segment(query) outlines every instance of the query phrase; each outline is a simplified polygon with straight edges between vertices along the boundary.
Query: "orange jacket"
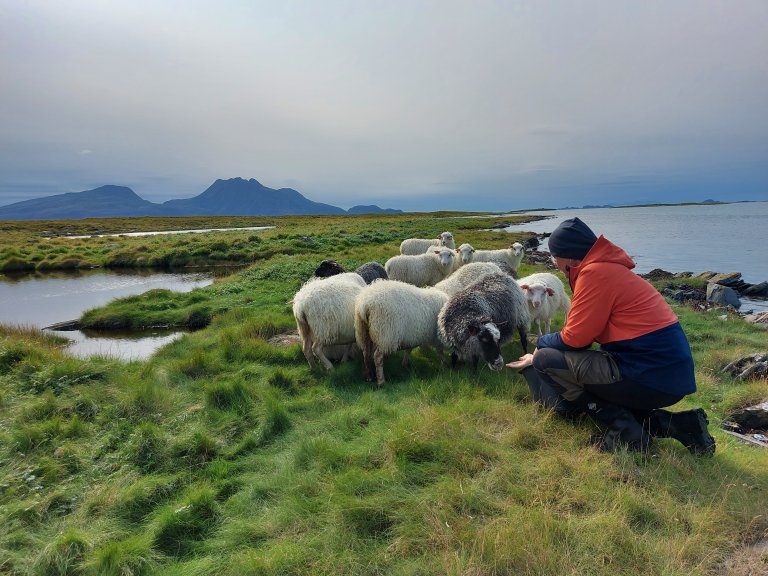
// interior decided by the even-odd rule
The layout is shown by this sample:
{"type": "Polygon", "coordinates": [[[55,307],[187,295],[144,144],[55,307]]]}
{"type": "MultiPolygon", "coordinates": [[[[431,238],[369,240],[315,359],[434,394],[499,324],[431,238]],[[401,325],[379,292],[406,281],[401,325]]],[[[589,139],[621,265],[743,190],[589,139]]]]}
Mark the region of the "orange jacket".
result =
{"type": "Polygon", "coordinates": [[[570,269],[569,280],[573,293],[572,305],[566,323],[560,335],[564,343],[574,348],[583,348],[595,342],[602,344],[633,339],[676,323],[678,319],[659,292],[649,283],[631,271],[635,264],[624,250],[610,242],[601,235],[580,265],[570,269]]]}

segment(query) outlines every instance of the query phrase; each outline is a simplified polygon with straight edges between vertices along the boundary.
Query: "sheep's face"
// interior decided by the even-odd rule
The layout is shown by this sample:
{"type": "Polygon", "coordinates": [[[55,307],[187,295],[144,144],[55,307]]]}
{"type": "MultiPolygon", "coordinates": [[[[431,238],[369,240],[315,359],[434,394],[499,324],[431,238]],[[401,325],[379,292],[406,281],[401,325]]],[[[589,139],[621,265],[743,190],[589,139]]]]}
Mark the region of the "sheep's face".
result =
{"type": "Polygon", "coordinates": [[[455,254],[451,249],[443,247],[444,248],[438,249],[433,251],[440,261],[441,266],[446,270],[450,270],[453,266],[454,258],[455,254]]]}
{"type": "Polygon", "coordinates": [[[340,274],[345,272],[344,268],[338,263],[334,261],[330,260],[323,260],[313,274],[317,277],[328,277],[340,274]]]}
{"type": "Polygon", "coordinates": [[[448,232],[443,232],[438,236],[438,240],[439,238],[442,246],[448,246],[452,245],[454,241],[452,233],[448,232]]]}
{"type": "Polygon", "coordinates": [[[462,264],[466,264],[471,262],[475,249],[470,245],[465,243],[456,249],[456,253],[462,264]]]}
{"type": "Polygon", "coordinates": [[[519,286],[523,290],[529,305],[532,309],[539,309],[547,297],[552,297],[554,293],[554,290],[541,284],[533,284],[531,285],[523,284],[519,286]]]}
{"type": "Polygon", "coordinates": [[[514,242],[510,247],[511,250],[514,256],[518,256],[524,253],[524,249],[523,245],[517,242],[514,242]]]}
{"type": "Polygon", "coordinates": [[[476,336],[485,362],[486,362],[491,369],[497,371],[502,369],[504,365],[504,361],[500,349],[500,339],[501,335],[499,330],[493,322],[487,322],[480,324],[470,326],[469,330],[470,336],[476,336]]]}

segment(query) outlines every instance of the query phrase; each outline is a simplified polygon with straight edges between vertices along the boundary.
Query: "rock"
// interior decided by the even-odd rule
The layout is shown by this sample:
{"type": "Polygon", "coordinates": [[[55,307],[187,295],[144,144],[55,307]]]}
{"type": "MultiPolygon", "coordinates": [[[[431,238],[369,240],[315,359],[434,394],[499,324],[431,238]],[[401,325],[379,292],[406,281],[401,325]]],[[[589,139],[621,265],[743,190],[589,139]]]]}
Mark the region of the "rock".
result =
{"type": "Polygon", "coordinates": [[[693,278],[703,279],[704,280],[708,280],[713,277],[718,273],[710,271],[706,271],[698,274],[693,275],[693,278]]]}
{"type": "Polygon", "coordinates": [[[732,286],[737,285],[741,282],[741,273],[737,272],[731,272],[729,273],[720,273],[716,274],[708,279],[708,282],[720,284],[720,285],[732,287],[732,286]]]}
{"type": "Polygon", "coordinates": [[[742,296],[754,298],[768,298],[768,281],[753,285],[752,285],[744,289],[741,293],[742,296]]]}
{"type": "Polygon", "coordinates": [[[733,361],[724,367],[721,372],[730,374],[741,380],[749,378],[756,379],[762,377],[768,377],[768,352],[763,352],[745,356],[733,361]]]}
{"type": "Polygon", "coordinates": [[[730,305],[737,309],[742,305],[736,292],[732,288],[715,283],[709,282],[707,286],[707,301],[716,304],[730,305]]]}
{"type": "Polygon", "coordinates": [[[768,401],[761,404],[737,410],[727,416],[727,420],[737,425],[743,431],[768,430],[768,401]]]}
{"type": "Polygon", "coordinates": [[[268,341],[269,344],[280,346],[289,346],[301,343],[301,338],[296,331],[278,334],[270,338],[268,341]]]}
{"type": "Polygon", "coordinates": [[[540,242],[537,236],[533,236],[523,241],[523,245],[526,250],[526,251],[532,249],[537,248],[540,244],[540,242]]]}
{"type": "Polygon", "coordinates": [[[510,222],[505,222],[501,221],[503,222],[498,222],[492,226],[492,229],[502,229],[511,226],[510,222]]]}
{"type": "Polygon", "coordinates": [[[658,280],[662,280],[669,279],[673,277],[673,273],[660,269],[656,268],[645,274],[640,276],[646,279],[654,281],[658,280]]]}
{"type": "Polygon", "coordinates": [[[673,274],[673,278],[691,278],[693,275],[693,273],[689,271],[685,271],[681,272],[678,272],[673,274]]]}

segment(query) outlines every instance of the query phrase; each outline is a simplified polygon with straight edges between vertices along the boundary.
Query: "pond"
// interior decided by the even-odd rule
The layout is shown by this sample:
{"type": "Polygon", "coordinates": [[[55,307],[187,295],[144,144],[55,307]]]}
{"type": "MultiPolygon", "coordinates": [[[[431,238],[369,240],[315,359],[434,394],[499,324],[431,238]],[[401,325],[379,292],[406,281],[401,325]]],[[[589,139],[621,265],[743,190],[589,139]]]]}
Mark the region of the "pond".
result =
{"type": "MultiPolygon", "coordinates": [[[[152,289],[161,288],[181,292],[186,292],[209,285],[214,281],[214,276],[232,273],[232,268],[218,269],[201,269],[193,271],[123,270],[102,270],[32,273],[14,275],[0,274],[0,323],[27,326],[42,329],[52,325],[78,319],[85,310],[103,305],[116,298],[142,293],[152,289]]],[[[147,358],[159,347],[181,336],[185,332],[180,330],[119,333],[108,331],[52,331],[52,333],[63,336],[73,341],[66,349],[73,354],[83,357],[102,355],[131,360],[147,358]]]]}

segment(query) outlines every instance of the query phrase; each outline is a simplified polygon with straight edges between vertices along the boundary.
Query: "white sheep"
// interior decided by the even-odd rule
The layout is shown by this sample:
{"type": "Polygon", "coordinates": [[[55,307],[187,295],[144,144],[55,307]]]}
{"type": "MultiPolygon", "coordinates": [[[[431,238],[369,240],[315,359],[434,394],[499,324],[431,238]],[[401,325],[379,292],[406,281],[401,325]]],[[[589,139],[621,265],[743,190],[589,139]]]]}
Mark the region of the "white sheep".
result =
{"type": "Polygon", "coordinates": [[[475,262],[461,267],[445,279],[437,283],[434,287],[445,292],[450,296],[462,290],[474,282],[485,276],[495,273],[502,273],[501,269],[496,263],[490,262],[475,262]]]}
{"type": "Polygon", "coordinates": [[[455,254],[452,249],[445,247],[435,247],[432,252],[418,255],[398,255],[387,260],[384,267],[389,279],[397,280],[418,286],[433,285],[447,277],[454,269],[455,254]]]}
{"type": "Polygon", "coordinates": [[[424,253],[430,247],[439,246],[444,246],[454,250],[455,244],[453,236],[451,232],[443,232],[435,239],[428,239],[410,238],[402,241],[400,247],[400,255],[419,255],[424,253]]]}
{"type": "Polygon", "coordinates": [[[379,386],[385,383],[383,362],[385,355],[404,348],[403,366],[408,362],[410,349],[424,345],[439,345],[437,330],[437,320],[439,312],[448,299],[448,294],[432,287],[421,288],[395,280],[387,281],[377,281],[363,289],[359,294],[355,303],[355,338],[363,354],[366,380],[373,380],[374,376],[379,386]]]}
{"type": "Polygon", "coordinates": [[[570,309],[571,302],[565,291],[562,281],[554,274],[547,272],[539,272],[522,278],[517,281],[524,293],[528,304],[531,320],[535,320],[540,335],[550,332],[552,316],[559,310],[563,310],[567,320],[567,315],[570,309]],[[542,333],[542,321],[546,325],[542,333]]]}
{"type": "Polygon", "coordinates": [[[305,283],[292,299],[294,315],[302,342],[302,350],[309,364],[313,367],[315,356],[329,372],[333,367],[324,350],[334,345],[348,345],[348,350],[342,359],[346,359],[355,343],[354,320],[354,300],[366,284],[363,278],[355,273],[343,273],[331,277],[313,279],[305,283]]]}
{"type": "Polygon", "coordinates": [[[457,255],[457,266],[462,266],[470,263],[473,261],[473,257],[476,250],[468,243],[464,243],[455,250],[457,255]]]}
{"type": "Polygon", "coordinates": [[[490,250],[482,250],[478,249],[473,251],[471,255],[471,262],[501,262],[507,265],[516,273],[523,258],[525,253],[523,245],[518,242],[514,242],[508,249],[490,250]]]}

